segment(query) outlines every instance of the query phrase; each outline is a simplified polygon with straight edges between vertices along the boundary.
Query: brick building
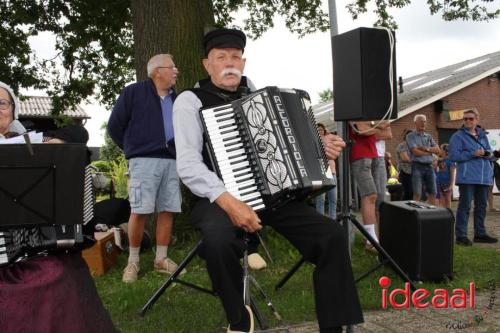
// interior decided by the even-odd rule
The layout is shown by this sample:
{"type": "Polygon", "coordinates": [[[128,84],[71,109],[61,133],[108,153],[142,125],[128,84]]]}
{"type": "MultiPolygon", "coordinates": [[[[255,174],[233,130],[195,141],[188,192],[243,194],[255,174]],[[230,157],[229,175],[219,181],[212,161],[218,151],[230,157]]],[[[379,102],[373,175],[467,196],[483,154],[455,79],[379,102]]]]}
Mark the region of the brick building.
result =
{"type": "MultiPolygon", "coordinates": [[[[393,136],[392,140],[387,141],[387,150],[394,154],[395,148],[401,140],[401,133],[406,128],[414,129],[413,117],[417,114],[425,114],[427,118],[427,129],[440,144],[448,142],[450,137],[462,124],[463,111],[475,107],[480,113],[480,124],[487,129],[500,129],[500,51],[441,68],[404,79],[400,83],[398,97],[399,112],[398,119],[391,121],[393,136]]],[[[335,130],[336,126],[333,119],[333,105],[331,101],[313,106],[313,111],[318,122],[324,123],[330,131],[335,130]]]]}

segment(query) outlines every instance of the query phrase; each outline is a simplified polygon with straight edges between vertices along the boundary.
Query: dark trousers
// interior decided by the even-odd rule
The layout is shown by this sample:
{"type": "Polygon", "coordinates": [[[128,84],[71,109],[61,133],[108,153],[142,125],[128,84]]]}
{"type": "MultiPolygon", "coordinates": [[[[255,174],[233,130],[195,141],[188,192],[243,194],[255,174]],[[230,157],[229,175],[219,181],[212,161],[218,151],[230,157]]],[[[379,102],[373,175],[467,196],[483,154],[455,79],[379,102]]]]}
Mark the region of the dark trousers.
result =
{"type": "MultiPolygon", "coordinates": [[[[343,325],[360,323],[364,320],[355,285],[344,232],[340,224],[315,211],[315,209],[301,202],[292,202],[279,209],[263,213],[259,215],[263,224],[271,226],[293,244],[306,260],[316,265],[313,276],[316,310],[319,326],[323,329],[343,325]]],[[[233,225],[225,212],[216,204],[204,199],[197,202],[192,212],[192,224],[202,232],[204,247],[202,251],[214,289],[220,297],[229,323],[239,323],[245,311],[243,299],[242,268],[240,262],[245,246],[243,239],[244,232],[233,225]]]]}
{"type": "Polygon", "coordinates": [[[412,175],[406,173],[402,171],[400,171],[399,175],[399,179],[403,187],[403,193],[404,191],[403,200],[413,200],[412,179],[412,175]]]}
{"type": "Polygon", "coordinates": [[[489,189],[489,185],[463,184],[459,184],[459,193],[460,193],[456,216],[456,223],[455,227],[456,233],[456,237],[467,237],[467,228],[470,212],[472,199],[474,202],[474,236],[484,236],[486,232],[484,224],[486,213],[487,202],[489,189]]]}

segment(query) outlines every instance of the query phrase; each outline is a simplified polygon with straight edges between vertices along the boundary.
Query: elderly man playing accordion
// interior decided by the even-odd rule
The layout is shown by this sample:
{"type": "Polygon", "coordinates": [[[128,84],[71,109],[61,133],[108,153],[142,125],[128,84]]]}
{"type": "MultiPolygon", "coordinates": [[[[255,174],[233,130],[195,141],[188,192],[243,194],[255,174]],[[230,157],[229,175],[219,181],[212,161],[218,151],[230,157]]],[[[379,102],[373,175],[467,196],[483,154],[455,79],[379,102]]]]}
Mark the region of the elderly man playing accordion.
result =
{"type": "MultiPolygon", "coordinates": [[[[354,282],[347,246],[342,227],[302,201],[292,201],[278,208],[256,212],[250,206],[231,195],[225,187],[223,182],[211,169],[204,146],[203,130],[199,113],[200,108],[212,106],[239,98],[247,83],[240,79],[246,62],[242,55],[247,38],[242,31],[231,29],[216,29],[205,35],[204,44],[206,55],[203,64],[210,77],[202,87],[180,93],[174,105],[174,130],[176,134],[177,164],[178,174],[183,182],[197,198],[191,216],[193,225],[201,230],[207,267],[214,289],[220,298],[229,323],[228,332],[253,332],[253,313],[243,300],[243,271],[240,261],[245,248],[244,233],[259,231],[263,225],[269,225],[286,238],[297,248],[306,260],[316,265],[313,276],[316,310],[320,332],[342,332],[342,326],[363,322],[363,317],[354,282]]],[[[336,159],[345,145],[341,138],[334,135],[325,136],[324,143],[327,156],[331,159],[336,159]]]]}
{"type": "MultiPolygon", "coordinates": [[[[29,252],[35,256],[25,256],[20,260],[13,262],[4,262],[0,254],[0,332],[73,332],[86,333],[116,332],[110,317],[99,298],[94,283],[87,266],[79,251],[51,253],[44,251],[36,252],[32,248],[29,252]]],[[[19,107],[16,97],[10,87],[4,83],[0,81],[0,141],[23,134],[26,130],[22,124],[18,121],[19,107]]],[[[67,142],[86,143],[88,139],[88,134],[84,128],[79,126],[68,126],[68,127],[45,134],[45,141],[49,143],[62,143],[67,142]]],[[[5,250],[8,245],[3,237],[17,233],[39,233],[41,227],[31,227],[21,226],[17,228],[0,226],[0,251],[5,250]]]]}

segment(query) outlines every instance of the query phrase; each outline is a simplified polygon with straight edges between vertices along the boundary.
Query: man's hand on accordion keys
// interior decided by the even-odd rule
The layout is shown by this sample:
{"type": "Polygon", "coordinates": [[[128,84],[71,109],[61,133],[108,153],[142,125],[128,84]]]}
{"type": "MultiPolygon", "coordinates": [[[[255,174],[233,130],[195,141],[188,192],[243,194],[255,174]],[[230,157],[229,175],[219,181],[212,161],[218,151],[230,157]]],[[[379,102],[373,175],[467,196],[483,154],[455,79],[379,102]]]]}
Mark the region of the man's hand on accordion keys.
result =
{"type": "Polygon", "coordinates": [[[342,151],[346,146],[346,145],[343,139],[339,136],[330,133],[322,137],[323,145],[325,149],[325,152],[328,158],[329,159],[333,160],[337,159],[340,154],[342,151]]]}
{"type": "Polygon", "coordinates": [[[250,206],[236,198],[228,192],[223,192],[215,201],[228,215],[234,225],[241,228],[246,231],[252,233],[261,229],[262,227],[260,223],[261,222],[258,216],[255,212],[250,206]]]}

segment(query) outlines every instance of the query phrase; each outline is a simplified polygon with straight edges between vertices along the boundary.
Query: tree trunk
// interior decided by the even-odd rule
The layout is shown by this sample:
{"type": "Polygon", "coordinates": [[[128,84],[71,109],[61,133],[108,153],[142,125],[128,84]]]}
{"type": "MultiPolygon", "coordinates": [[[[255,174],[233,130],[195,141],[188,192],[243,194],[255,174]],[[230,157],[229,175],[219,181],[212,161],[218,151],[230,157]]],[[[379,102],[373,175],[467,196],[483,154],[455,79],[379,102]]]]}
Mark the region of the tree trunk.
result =
{"type": "Polygon", "coordinates": [[[213,7],[211,1],[205,0],[131,0],[131,6],[134,35],[134,49],[136,76],[138,81],[148,78],[146,68],[148,60],[154,55],[160,53],[169,53],[173,55],[175,63],[180,72],[176,86],[177,91],[194,86],[195,82],[206,76],[201,61],[204,55],[202,41],[205,30],[214,25],[213,7]]]}

